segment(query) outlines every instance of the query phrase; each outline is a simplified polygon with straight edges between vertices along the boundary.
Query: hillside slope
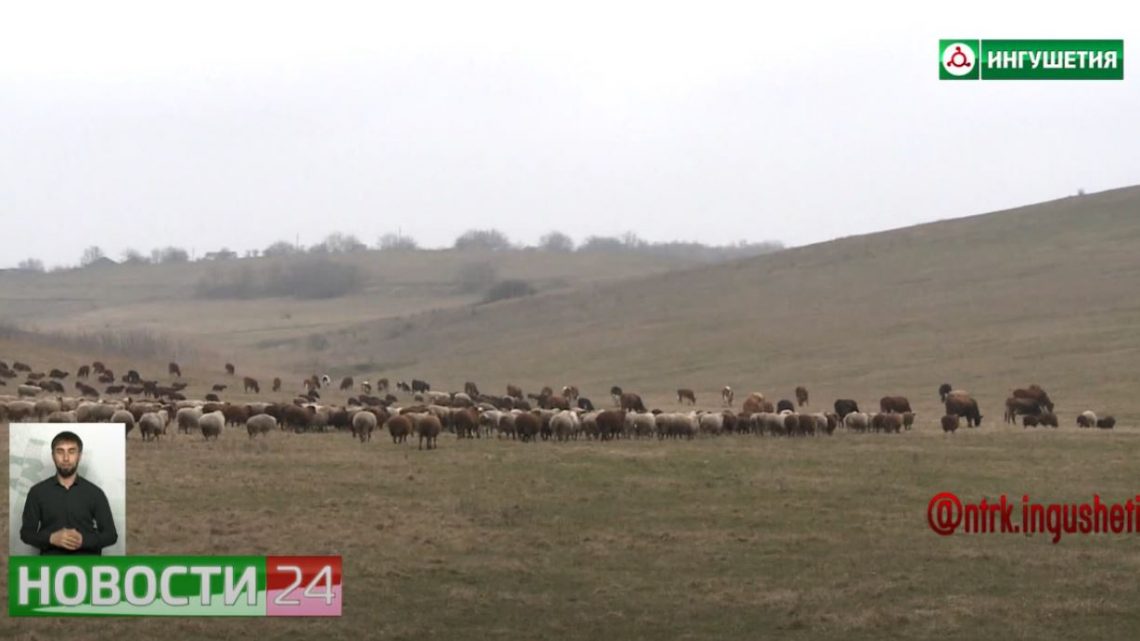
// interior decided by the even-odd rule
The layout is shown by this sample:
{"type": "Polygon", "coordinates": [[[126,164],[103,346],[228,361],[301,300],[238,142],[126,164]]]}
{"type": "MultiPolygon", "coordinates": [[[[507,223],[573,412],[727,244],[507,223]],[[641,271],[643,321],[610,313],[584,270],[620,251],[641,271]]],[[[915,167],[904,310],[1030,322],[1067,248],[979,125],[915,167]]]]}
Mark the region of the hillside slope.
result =
{"type": "Polygon", "coordinates": [[[293,357],[298,348],[311,349],[319,356],[320,335],[347,325],[426,310],[463,307],[478,301],[483,291],[463,291],[462,279],[476,269],[497,279],[523,278],[540,291],[568,290],[586,283],[646,275],[690,267],[697,259],[641,253],[569,253],[526,251],[424,251],[408,252],[367,252],[332,256],[333,262],[358,268],[362,287],[353,293],[336,298],[303,300],[289,297],[208,300],[195,296],[199,284],[213,284],[241,274],[244,269],[259,276],[286,265],[285,259],[265,258],[155,265],[116,265],[43,274],[0,272],[0,319],[30,330],[76,332],[140,330],[198,344],[200,348],[242,352],[243,357],[276,364],[278,353],[293,357]]]}
{"type": "Polygon", "coordinates": [[[867,403],[886,393],[909,394],[929,417],[938,411],[936,389],[944,380],[977,393],[990,417],[1000,422],[1000,403],[1011,387],[1036,382],[1051,390],[1063,413],[1090,407],[1140,419],[1132,393],[1140,379],[1140,187],[1132,187],[992,213],[834,241],[725,264],[595,286],[586,290],[359,325],[335,336],[322,357],[332,363],[375,362],[385,375],[425,377],[444,388],[458,389],[467,378],[498,392],[507,381],[530,387],[575,383],[597,400],[615,383],[647,394],[663,405],[677,387],[694,387],[702,404],[711,405],[722,384],[788,398],[795,384],[807,384],[816,402],[849,395],[867,403]]]}

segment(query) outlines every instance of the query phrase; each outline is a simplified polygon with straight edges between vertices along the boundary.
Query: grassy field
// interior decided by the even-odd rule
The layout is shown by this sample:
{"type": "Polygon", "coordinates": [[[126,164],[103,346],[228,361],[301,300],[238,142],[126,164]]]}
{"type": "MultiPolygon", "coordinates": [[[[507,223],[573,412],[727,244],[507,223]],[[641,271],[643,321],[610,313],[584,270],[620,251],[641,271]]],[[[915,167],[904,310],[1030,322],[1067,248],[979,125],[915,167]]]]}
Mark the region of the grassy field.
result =
{"type": "Polygon", "coordinates": [[[925,428],[898,436],[837,434],[834,438],[778,439],[723,437],[684,442],[538,443],[442,440],[439,450],[428,452],[377,440],[363,446],[343,434],[277,435],[252,442],[238,429],[213,444],[186,435],[147,445],[133,434],[128,443],[129,552],[135,554],[340,554],[344,556],[345,604],[341,620],[120,620],[70,621],[0,619],[0,639],[52,639],[63,633],[83,639],[232,638],[537,639],[752,639],[775,635],[797,638],[1135,638],[1140,632],[1136,576],[1140,535],[1070,535],[1053,545],[1048,536],[986,535],[938,537],[925,524],[926,504],[937,491],[955,491],[965,500],[1027,493],[1037,501],[1087,501],[1097,492],[1106,500],[1123,501],[1136,493],[1134,467],[1140,448],[1135,431],[1079,432],[1074,428],[1028,433],[1003,428],[946,435],[925,428]]]}

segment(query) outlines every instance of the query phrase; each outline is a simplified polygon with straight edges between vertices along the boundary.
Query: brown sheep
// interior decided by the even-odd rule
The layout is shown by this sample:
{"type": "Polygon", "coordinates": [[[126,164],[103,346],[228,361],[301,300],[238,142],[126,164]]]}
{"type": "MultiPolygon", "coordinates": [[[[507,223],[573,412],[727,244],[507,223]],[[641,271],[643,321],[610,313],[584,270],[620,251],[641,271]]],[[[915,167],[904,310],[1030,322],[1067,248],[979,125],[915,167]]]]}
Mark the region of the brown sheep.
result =
{"type": "Polygon", "coordinates": [[[436,441],[442,429],[439,419],[430,414],[420,414],[415,416],[415,429],[419,436],[419,449],[423,449],[425,438],[429,450],[437,446],[436,441]]]}
{"type": "Polygon", "coordinates": [[[272,392],[276,392],[280,391],[282,384],[282,380],[278,377],[274,377],[272,384],[272,392]]]}
{"type": "Polygon", "coordinates": [[[904,429],[908,430],[912,429],[916,416],[915,412],[905,412],[902,416],[904,429]]]}
{"type": "Polygon", "coordinates": [[[539,432],[541,426],[541,422],[538,416],[531,412],[521,412],[515,419],[515,428],[519,439],[525,442],[530,442],[534,441],[539,432]]]}
{"type": "Polygon", "coordinates": [[[179,365],[175,362],[170,362],[168,365],[168,371],[169,375],[174,376],[180,378],[182,374],[179,365]]]}
{"type": "Polygon", "coordinates": [[[458,439],[482,437],[479,430],[479,417],[478,412],[473,408],[469,407],[454,411],[451,418],[458,439]]]}
{"type": "Polygon", "coordinates": [[[798,404],[798,406],[802,407],[808,403],[809,396],[808,391],[805,386],[797,386],[795,390],[795,394],[798,404]]]}
{"type": "Polygon", "coordinates": [[[983,417],[980,413],[977,402],[973,399],[966,392],[958,391],[953,391],[946,396],[945,406],[947,414],[954,414],[966,418],[968,427],[980,426],[983,417]]]}
{"type": "Polygon", "coordinates": [[[763,409],[765,401],[764,394],[752,393],[744,400],[742,408],[742,413],[748,415],[758,413],[766,410],[763,409]]]}
{"type": "Polygon", "coordinates": [[[235,373],[235,366],[231,363],[226,362],[228,363],[225,363],[225,370],[228,375],[234,375],[235,373]]]}
{"type": "Polygon", "coordinates": [[[243,378],[243,383],[244,391],[248,392],[252,390],[255,393],[260,393],[259,385],[257,381],[250,377],[247,376],[243,378]]]}
{"type": "Polygon", "coordinates": [[[352,376],[345,376],[342,380],[339,387],[340,391],[351,390],[355,384],[352,376]]]}
{"type": "Polygon", "coordinates": [[[696,401],[695,394],[692,389],[682,388],[677,390],[678,404],[683,403],[684,400],[688,400],[691,404],[695,405],[696,401]]]}
{"type": "Polygon", "coordinates": [[[411,431],[412,425],[408,417],[401,415],[393,415],[386,423],[390,435],[394,444],[404,443],[411,431]]]}
{"type": "Polygon", "coordinates": [[[955,414],[950,414],[942,416],[941,421],[942,429],[946,432],[955,432],[959,425],[959,416],[955,414]]]}
{"type": "Polygon", "coordinates": [[[886,396],[880,399],[880,411],[884,413],[902,413],[912,411],[911,407],[907,398],[902,396],[886,396]]]}
{"type": "Polygon", "coordinates": [[[630,411],[645,412],[647,411],[641,398],[638,394],[632,393],[623,393],[620,398],[621,402],[621,409],[625,411],[630,411]]]}
{"type": "Polygon", "coordinates": [[[626,413],[624,410],[604,410],[598,414],[595,420],[598,431],[598,435],[601,440],[610,440],[622,434],[625,425],[626,413]]]}

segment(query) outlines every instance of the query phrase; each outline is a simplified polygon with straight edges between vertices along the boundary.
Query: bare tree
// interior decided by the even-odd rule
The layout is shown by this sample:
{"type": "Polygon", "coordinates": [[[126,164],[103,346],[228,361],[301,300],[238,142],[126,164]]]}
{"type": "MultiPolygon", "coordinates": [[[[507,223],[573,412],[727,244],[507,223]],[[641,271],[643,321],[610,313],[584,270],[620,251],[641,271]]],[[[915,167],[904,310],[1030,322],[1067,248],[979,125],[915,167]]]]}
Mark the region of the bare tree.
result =
{"type": "Polygon", "coordinates": [[[17,265],[17,269],[21,271],[43,273],[45,270],[43,262],[39,259],[33,258],[29,258],[22,261],[17,265]]]}
{"type": "Polygon", "coordinates": [[[390,232],[381,236],[377,243],[377,247],[382,250],[414,250],[418,248],[418,244],[412,237],[390,232]]]}
{"type": "Polygon", "coordinates": [[[97,246],[89,246],[84,251],[80,260],[80,264],[83,268],[89,266],[105,258],[105,254],[101,248],[97,246]]]}

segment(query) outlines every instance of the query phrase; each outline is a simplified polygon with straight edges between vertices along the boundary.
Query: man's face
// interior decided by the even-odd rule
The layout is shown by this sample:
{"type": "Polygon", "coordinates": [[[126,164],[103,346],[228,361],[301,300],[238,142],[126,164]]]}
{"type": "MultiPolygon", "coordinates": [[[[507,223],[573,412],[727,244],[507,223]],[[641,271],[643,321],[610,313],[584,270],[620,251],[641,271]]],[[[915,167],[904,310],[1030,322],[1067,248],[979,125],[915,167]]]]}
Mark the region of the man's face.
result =
{"type": "Polygon", "coordinates": [[[78,448],[78,444],[73,442],[62,441],[57,444],[53,450],[53,460],[60,478],[68,478],[72,476],[76,473],[81,457],[81,453],[78,448]]]}

